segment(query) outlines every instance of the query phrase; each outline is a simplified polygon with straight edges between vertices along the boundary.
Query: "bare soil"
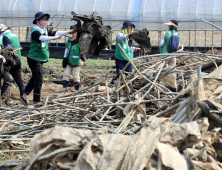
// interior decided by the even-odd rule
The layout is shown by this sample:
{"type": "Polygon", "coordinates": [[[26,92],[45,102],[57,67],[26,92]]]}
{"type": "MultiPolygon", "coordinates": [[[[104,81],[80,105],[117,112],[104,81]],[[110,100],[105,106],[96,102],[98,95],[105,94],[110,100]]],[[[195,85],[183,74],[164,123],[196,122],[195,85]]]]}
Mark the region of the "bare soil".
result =
{"type": "MultiPolygon", "coordinates": [[[[43,69],[44,75],[43,82],[44,80],[43,86],[42,84],[41,99],[43,101],[45,101],[46,97],[61,94],[59,91],[62,87],[62,84],[56,84],[52,82],[49,82],[49,80],[58,79],[62,79],[63,77],[63,70],[64,69],[53,66],[48,67],[43,69]]],[[[82,89],[95,83],[95,82],[100,76],[103,71],[102,67],[95,67],[83,66],[81,69],[80,74],[81,84],[80,89],[82,89]]],[[[9,91],[9,95],[16,98],[19,98],[19,90],[12,78],[11,76],[12,82],[11,80],[9,91]]],[[[29,68],[27,67],[23,67],[22,70],[22,76],[24,85],[28,85],[27,84],[31,76],[31,72],[29,68]]],[[[109,79],[109,81],[113,78],[115,74],[115,69],[113,68],[108,69],[110,70],[105,70],[104,75],[107,74],[109,79]]],[[[68,87],[68,91],[64,93],[67,94],[72,94],[71,90],[74,88],[72,79],[72,75],[70,75],[70,82],[68,87]]],[[[33,92],[31,92],[28,98],[31,102],[33,98],[33,92]]]]}

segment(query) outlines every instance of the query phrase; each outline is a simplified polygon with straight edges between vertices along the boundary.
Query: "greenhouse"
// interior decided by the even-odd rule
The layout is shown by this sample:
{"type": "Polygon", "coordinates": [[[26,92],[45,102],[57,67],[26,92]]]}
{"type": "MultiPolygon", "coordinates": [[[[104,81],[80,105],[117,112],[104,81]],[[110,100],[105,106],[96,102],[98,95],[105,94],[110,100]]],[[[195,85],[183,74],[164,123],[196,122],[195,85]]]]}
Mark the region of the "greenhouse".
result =
{"type": "MultiPolygon", "coordinates": [[[[222,27],[222,0],[172,0],[168,1],[164,0],[157,0],[153,1],[149,0],[7,0],[9,1],[1,0],[1,8],[0,23],[3,23],[8,26],[13,27],[17,27],[13,30],[19,35],[21,42],[29,42],[29,33],[28,28],[33,26],[32,22],[36,12],[41,11],[50,14],[53,26],[59,29],[68,29],[70,25],[75,24],[75,21],[71,21],[71,11],[74,11],[75,13],[89,15],[96,11],[102,17],[104,22],[112,27],[112,31],[119,31],[122,26],[123,21],[127,20],[132,21],[135,25],[137,30],[145,28],[150,31],[151,42],[153,46],[158,46],[159,40],[161,36],[161,31],[165,31],[167,27],[163,23],[167,22],[172,19],[175,19],[179,21],[179,25],[178,29],[183,37],[182,41],[185,47],[221,47],[222,43],[217,39],[221,36],[221,32],[216,30],[214,27],[199,20],[200,17],[215,24],[220,27],[222,27]]],[[[115,36],[113,36],[111,40],[115,41],[115,36]]],[[[61,42],[65,42],[65,38],[64,40],[61,42]]]]}
{"type": "Polygon", "coordinates": [[[154,1],[148,0],[7,0],[9,1],[1,0],[1,23],[12,26],[18,26],[23,27],[32,26],[32,21],[35,13],[39,11],[43,11],[50,14],[51,16],[55,16],[55,21],[64,14],[64,21],[58,26],[61,28],[68,28],[68,25],[72,24],[69,18],[71,16],[69,12],[73,11],[80,14],[84,14],[88,15],[95,11],[101,15],[106,23],[112,26],[113,30],[119,30],[123,21],[128,20],[135,22],[136,28],[139,29],[146,27],[150,30],[165,30],[163,23],[172,19],[180,20],[180,30],[210,30],[213,28],[199,21],[199,18],[203,18],[207,20],[212,21],[217,25],[222,26],[221,22],[222,14],[222,0],[172,0],[168,1],[164,0],[158,0],[154,1]]]}

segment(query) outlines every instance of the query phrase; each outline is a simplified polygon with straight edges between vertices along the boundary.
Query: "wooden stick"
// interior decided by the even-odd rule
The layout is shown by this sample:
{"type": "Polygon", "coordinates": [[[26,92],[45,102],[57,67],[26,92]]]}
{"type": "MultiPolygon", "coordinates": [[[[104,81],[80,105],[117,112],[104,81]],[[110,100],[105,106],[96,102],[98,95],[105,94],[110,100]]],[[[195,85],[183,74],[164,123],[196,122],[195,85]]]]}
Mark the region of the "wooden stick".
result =
{"type": "Polygon", "coordinates": [[[24,49],[22,47],[14,50],[13,51],[15,52],[19,50],[20,50],[24,49]]]}
{"type": "Polygon", "coordinates": [[[141,73],[137,68],[132,61],[125,52],[119,43],[118,44],[118,45],[126,57],[127,57],[128,61],[130,61],[132,65],[136,71],[142,78],[146,79],[149,83],[153,84],[156,88],[160,89],[162,93],[163,92],[165,95],[166,93],[164,91],[157,86],[155,85],[157,84],[155,84],[145,76],[141,74],[141,73]]]}
{"type": "Polygon", "coordinates": [[[4,122],[0,129],[0,131],[3,129],[6,124],[6,122],[4,122]]]}
{"type": "Polygon", "coordinates": [[[107,80],[105,80],[106,92],[107,96],[107,100],[110,101],[109,92],[109,90],[107,80]]]}
{"type": "MultiPolygon", "coordinates": [[[[156,82],[159,77],[160,74],[162,70],[164,65],[165,65],[165,60],[162,64],[160,69],[154,81],[153,82],[153,83],[150,87],[148,91],[142,96],[142,98],[146,97],[146,96],[150,91],[153,87],[153,86],[156,82]]],[[[158,90],[159,90],[159,89],[158,88],[158,90]]]]}
{"type": "Polygon", "coordinates": [[[92,107],[87,110],[81,117],[78,121],[79,121],[85,116],[92,110],[94,109],[95,105],[93,103],[92,107]]]}
{"type": "Polygon", "coordinates": [[[123,85],[114,92],[116,92],[120,91],[122,89],[131,82],[135,80],[135,79],[139,77],[140,76],[135,76],[135,77],[127,82],[125,82],[127,83],[123,85]]]}

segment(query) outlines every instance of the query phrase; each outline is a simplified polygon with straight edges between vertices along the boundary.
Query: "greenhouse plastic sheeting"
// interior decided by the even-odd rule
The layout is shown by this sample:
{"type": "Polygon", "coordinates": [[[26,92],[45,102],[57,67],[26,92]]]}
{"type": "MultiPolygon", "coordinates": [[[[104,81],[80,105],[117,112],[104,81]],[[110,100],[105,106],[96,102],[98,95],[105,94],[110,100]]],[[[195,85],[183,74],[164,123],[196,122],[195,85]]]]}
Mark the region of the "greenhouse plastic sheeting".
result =
{"type": "Polygon", "coordinates": [[[103,17],[105,23],[111,25],[114,30],[119,30],[122,26],[123,21],[128,20],[132,21],[136,26],[136,30],[141,29],[146,27],[149,30],[166,30],[167,26],[162,23],[175,19],[179,21],[179,30],[209,30],[214,29],[213,27],[200,21],[199,18],[202,18],[222,27],[222,0],[0,0],[1,8],[0,23],[3,23],[9,26],[33,26],[32,22],[36,12],[41,11],[50,14],[55,26],[60,22],[59,28],[69,28],[70,25],[76,22],[71,20],[72,15],[69,12],[73,11],[79,14],[91,15],[94,11],[99,13],[99,15],[103,17]]]}

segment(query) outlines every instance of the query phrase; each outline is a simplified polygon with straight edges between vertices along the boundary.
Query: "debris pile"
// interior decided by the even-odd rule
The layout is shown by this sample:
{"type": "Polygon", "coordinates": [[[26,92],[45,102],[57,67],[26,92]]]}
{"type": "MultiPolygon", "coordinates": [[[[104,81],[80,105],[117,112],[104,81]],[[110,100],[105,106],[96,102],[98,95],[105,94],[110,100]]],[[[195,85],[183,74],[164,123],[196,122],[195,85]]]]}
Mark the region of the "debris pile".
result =
{"type": "Polygon", "coordinates": [[[132,39],[140,45],[141,49],[142,49],[144,54],[150,54],[152,50],[152,49],[149,36],[149,32],[145,27],[144,29],[137,31],[132,32],[130,35],[130,39],[132,39]]]}
{"type": "MultiPolygon", "coordinates": [[[[158,118],[153,116],[144,122],[144,127],[139,134],[129,136],[120,134],[108,134],[108,128],[103,128],[97,131],[86,130],[57,126],[53,128],[36,135],[32,140],[30,146],[30,150],[34,152],[35,156],[30,160],[28,160],[16,169],[28,169],[32,167],[34,169],[45,169],[46,167],[52,169],[85,169],[89,170],[102,169],[110,169],[114,170],[121,169],[149,169],[156,168],[158,163],[163,165],[162,169],[168,168],[186,170],[187,168],[186,161],[180,153],[180,151],[187,153],[192,157],[186,157],[187,161],[195,160],[194,166],[202,161],[209,167],[216,167],[220,169],[219,165],[207,163],[208,151],[214,154],[216,154],[210,143],[207,144],[211,145],[207,148],[203,142],[206,142],[208,124],[207,117],[194,122],[179,124],[175,124],[166,118],[158,118]],[[191,142],[193,146],[193,148],[186,149],[191,142]],[[194,132],[193,129],[197,129],[194,132]]],[[[220,138],[215,136],[216,139],[220,138]]]]}
{"type": "MultiPolygon", "coordinates": [[[[76,13],[72,11],[71,14],[73,16],[72,20],[78,21],[74,28],[77,32],[77,38],[71,42],[73,46],[75,43],[79,43],[81,58],[84,62],[85,60],[85,56],[87,53],[91,54],[95,56],[98,56],[99,54],[106,45],[110,50],[112,45],[111,35],[112,31],[111,30],[111,26],[107,25],[104,24],[101,16],[99,16],[97,12],[93,12],[91,15],[87,15],[77,14],[76,13]],[[82,20],[83,24],[80,24],[82,20]]],[[[130,35],[130,39],[131,39],[129,44],[131,45],[133,40],[138,43],[143,51],[144,55],[145,54],[151,53],[151,45],[149,36],[149,32],[145,27],[144,29],[137,31],[132,32],[130,35]]]]}
{"type": "Polygon", "coordinates": [[[111,44],[112,46],[111,39],[111,28],[109,25],[105,25],[102,20],[102,17],[97,14],[99,13],[93,12],[90,16],[86,15],[76,14],[75,12],[71,12],[71,15],[73,15],[72,21],[73,20],[77,21],[77,24],[76,24],[74,29],[77,30],[77,38],[73,41],[72,45],[76,44],[74,43],[79,43],[80,51],[83,60],[83,62],[85,58],[84,56],[88,53],[92,54],[93,55],[98,56],[101,51],[104,47],[106,44],[111,50],[111,44]],[[82,20],[83,24],[81,26],[81,22],[82,20]]]}
{"type": "Polygon", "coordinates": [[[4,64],[2,60],[0,60],[0,77],[3,74],[4,70],[4,66],[9,67],[11,67],[15,65],[15,59],[17,59],[19,57],[17,52],[16,51],[13,47],[7,47],[1,46],[0,51],[0,55],[4,56],[4,57],[6,61],[4,64]]]}
{"type": "Polygon", "coordinates": [[[132,73],[128,73],[123,69],[119,78],[115,83],[115,87],[110,87],[106,76],[103,71],[95,83],[73,94],[62,94],[47,97],[45,101],[36,106],[35,105],[27,107],[19,105],[9,108],[1,106],[0,121],[0,142],[10,144],[8,150],[1,151],[0,155],[9,152],[31,152],[28,157],[18,169],[115,169],[188,169],[199,169],[221,169],[222,154],[221,149],[221,119],[220,114],[222,110],[221,99],[222,64],[219,68],[217,62],[221,56],[192,52],[179,52],[164,55],[164,59],[161,54],[138,57],[129,61],[135,69],[132,73]],[[208,69],[209,73],[202,73],[200,66],[213,61],[213,67],[208,69]],[[177,65],[169,68],[165,63],[172,57],[177,58],[177,65]]]}

